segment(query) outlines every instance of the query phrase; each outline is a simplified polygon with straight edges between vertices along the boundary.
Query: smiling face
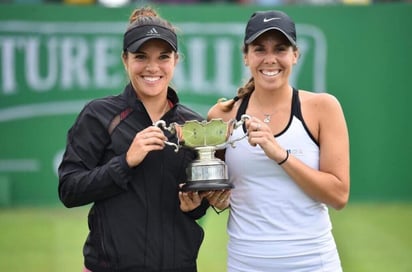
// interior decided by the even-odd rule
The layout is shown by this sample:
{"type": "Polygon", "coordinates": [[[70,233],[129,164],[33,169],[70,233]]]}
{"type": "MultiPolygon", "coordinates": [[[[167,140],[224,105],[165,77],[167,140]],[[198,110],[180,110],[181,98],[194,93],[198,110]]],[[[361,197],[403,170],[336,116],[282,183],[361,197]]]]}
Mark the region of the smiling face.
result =
{"type": "Polygon", "coordinates": [[[270,30],[261,35],[247,47],[247,50],[244,55],[245,64],[249,67],[255,82],[255,88],[260,89],[276,89],[289,86],[289,77],[292,71],[293,64],[296,64],[298,57],[298,50],[292,46],[289,41],[281,32],[274,30],[270,30]]]}
{"type": "Polygon", "coordinates": [[[140,99],[151,98],[163,95],[166,95],[169,84],[173,77],[175,67],[178,60],[178,54],[172,50],[171,46],[165,41],[158,39],[151,39],[143,44],[136,53],[132,53],[128,52],[123,54],[123,63],[130,80],[140,99]]]}

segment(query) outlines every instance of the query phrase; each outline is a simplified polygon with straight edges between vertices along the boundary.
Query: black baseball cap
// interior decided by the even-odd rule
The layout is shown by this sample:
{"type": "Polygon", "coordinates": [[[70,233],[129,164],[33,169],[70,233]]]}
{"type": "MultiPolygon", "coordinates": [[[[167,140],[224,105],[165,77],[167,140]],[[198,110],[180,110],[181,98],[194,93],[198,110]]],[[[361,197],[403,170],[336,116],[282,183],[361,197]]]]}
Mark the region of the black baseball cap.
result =
{"type": "Polygon", "coordinates": [[[133,53],[137,52],[141,45],[147,41],[153,39],[160,39],[166,41],[172,48],[176,53],[178,49],[177,42],[177,37],[175,33],[171,29],[164,27],[156,25],[145,25],[143,26],[138,26],[130,29],[126,31],[124,35],[123,44],[123,50],[133,53]]]}
{"type": "Polygon", "coordinates": [[[255,39],[265,32],[271,30],[277,30],[281,32],[286,36],[293,46],[296,46],[296,35],[295,24],[292,20],[286,13],[279,11],[257,11],[251,15],[246,27],[245,34],[244,43],[248,44],[252,43],[255,39]]]}

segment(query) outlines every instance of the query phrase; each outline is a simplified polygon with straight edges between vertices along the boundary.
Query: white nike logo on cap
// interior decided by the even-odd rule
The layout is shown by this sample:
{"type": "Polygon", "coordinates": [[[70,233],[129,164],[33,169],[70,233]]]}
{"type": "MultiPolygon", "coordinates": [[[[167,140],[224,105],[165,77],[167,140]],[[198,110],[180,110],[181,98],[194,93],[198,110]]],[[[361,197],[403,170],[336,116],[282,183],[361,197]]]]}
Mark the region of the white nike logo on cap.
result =
{"type": "Polygon", "coordinates": [[[274,20],[279,20],[282,18],[273,17],[275,18],[268,18],[270,19],[264,18],[263,21],[264,23],[274,20]]]}

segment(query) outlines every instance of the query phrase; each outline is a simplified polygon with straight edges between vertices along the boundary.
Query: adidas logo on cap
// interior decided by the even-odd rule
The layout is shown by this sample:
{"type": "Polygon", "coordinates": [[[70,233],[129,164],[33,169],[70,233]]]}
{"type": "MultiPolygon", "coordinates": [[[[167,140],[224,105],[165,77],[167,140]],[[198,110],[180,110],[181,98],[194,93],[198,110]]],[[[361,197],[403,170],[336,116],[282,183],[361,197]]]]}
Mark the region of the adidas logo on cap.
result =
{"type": "Polygon", "coordinates": [[[157,32],[156,27],[155,29],[154,27],[150,29],[147,33],[147,35],[157,35],[158,34],[158,30],[157,32]]]}

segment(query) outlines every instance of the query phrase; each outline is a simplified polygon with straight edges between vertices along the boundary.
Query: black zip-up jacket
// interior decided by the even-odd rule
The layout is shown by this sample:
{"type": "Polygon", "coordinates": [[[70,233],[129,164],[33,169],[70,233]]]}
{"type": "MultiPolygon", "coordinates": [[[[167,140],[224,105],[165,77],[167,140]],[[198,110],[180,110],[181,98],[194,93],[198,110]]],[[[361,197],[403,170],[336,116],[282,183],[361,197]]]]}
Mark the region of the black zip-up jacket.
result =
{"type": "MultiPolygon", "coordinates": [[[[83,251],[86,267],[94,272],[161,272],[195,272],[197,255],[203,239],[203,230],[195,220],[204,215],[209,205],[205,199],[196,210],[184,213],[180,210],[178,194],[178,185],[186,180],[186,168],[196,155],[193,150],[182,148],[177,152],[167,144],[163,150],[149,152],[141,164],[133,168],[129,168],[125,159],[126,153],[136,133],[153,124],[141,100],[137,99],[133,88],[129,83],[121,95],[94,100],[86,105],[69,131],[66,150],[59,168],[59,196],[65,207],[74,207],[93,203],[88,218],[90,232],[85,243],[83,251]]],[[[180,104],[175,90],[168,88],[168,99],[175,105],[162,118],[168,126],[172,121],[182,125],[186,120],[203,120],[200,115],[180,104]]],[[[166,131],[169,141],[177,143],[176,136],[166,131]]]]}

